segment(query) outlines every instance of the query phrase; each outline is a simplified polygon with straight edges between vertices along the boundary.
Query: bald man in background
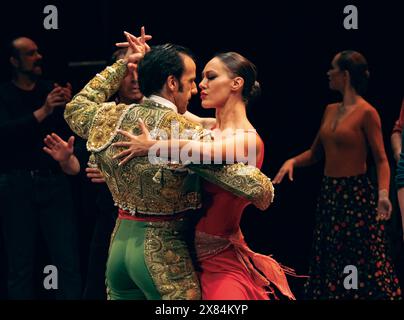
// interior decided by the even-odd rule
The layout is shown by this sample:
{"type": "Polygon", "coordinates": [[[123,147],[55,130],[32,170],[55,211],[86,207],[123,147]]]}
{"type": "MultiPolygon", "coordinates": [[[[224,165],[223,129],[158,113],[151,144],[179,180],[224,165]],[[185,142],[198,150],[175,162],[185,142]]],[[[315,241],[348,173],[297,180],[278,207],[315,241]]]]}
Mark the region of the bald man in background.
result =
{"type": "MultiPolygon", "coordinates": [[[[59,163],[43,153],[43,140],[49,132],[57,132],[66,139],[72,134],[66,125],[63,116],[64,107],[71,99],[71,86],[62,87],[49,81],[42,80],[41,56],[36,42],[26,37],[20,37],[13,40],[9,46],[8,58],[12,72],[12,80],[0,85],[0,132],[2,139],[2,155],[0,159],[0,216],[8,264],[8,299],[37,299],[35,288],[35,275],[38,246],[38,235],[41,233],[49,251],[51,262],[57,269],[57,281],[52,283],[56,299],[79,299],[81,294],[81,283],[76,226],[70,184],[62,169],[65,165],[71,167],[77,164],[72,157],[67,163],[59,163]]],[[[44,278],[48,275],[43,273],[45,266],[40,266],[41,273],[44,278]]]]}

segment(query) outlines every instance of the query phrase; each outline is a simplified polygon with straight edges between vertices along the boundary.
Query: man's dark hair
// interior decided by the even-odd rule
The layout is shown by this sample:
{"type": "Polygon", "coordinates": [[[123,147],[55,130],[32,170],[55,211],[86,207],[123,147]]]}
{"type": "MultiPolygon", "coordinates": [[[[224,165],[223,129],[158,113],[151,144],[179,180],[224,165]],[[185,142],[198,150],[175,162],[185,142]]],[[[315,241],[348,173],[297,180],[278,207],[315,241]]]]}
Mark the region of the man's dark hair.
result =
{"type": "Polygon", "coordinates": [[[146,97],[161,92],[165,82],[170,75],[174,76],[179,82],[179,90],[182,91],[182,86],[180,80],[185,68],[181,54],[186,55],[193,59],[194,59],[190,50],[182,46],[171,44],[165,44],[152,47],[151,51],[149,51],[139,63],[138,66],[138,77],[140,90],[146,97]]]}

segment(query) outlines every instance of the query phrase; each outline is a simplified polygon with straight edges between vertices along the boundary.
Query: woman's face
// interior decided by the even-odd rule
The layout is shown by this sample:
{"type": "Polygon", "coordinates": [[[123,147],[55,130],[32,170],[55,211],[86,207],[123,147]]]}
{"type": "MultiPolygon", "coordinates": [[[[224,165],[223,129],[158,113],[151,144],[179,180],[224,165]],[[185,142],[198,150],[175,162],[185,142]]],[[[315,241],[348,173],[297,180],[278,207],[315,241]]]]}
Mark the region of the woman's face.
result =
{"type": "Polygon", "coordinates": [[[345,83],[345,72],[341,70],[338,66],[337,62],[339,58],[340,54],[337,54],[332,61],[331,66],[331,68],[327,73],[329,80],[329,85],[330,89],[340,91],[342,91],[344,87],[345,83]]]}
{"type": "Polygon", "coordinates": [[[199,87],[201,90],[200,95],[201,99],[201,103],[204,108],[219,108],[223,106],[227,100],[231,93],[231,91],[233,80],[230,76],[230,73],[228,69],[225,65],[219,58],[215,57],[208,62],[205,67],[202,73],[202,80],[199,85],[199,87]]]}

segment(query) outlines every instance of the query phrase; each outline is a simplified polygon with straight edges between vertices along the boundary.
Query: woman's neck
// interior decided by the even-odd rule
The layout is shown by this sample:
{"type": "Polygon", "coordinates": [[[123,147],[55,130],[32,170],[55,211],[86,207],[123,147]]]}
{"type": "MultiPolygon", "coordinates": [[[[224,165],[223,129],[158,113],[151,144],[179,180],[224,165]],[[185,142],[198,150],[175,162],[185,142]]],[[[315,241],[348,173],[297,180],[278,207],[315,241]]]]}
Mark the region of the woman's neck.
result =
{"type": "Polygon", "coordinates": [[[360,103],[364,99],[359,95],[357,94],[356,90],[351,87],[346,87],[342,93],[343,99],[343,105],[347,108],[355,106],[360,103]]]}
{"type": "Polygon", "coordinates": [[[245,130],[254,128],[249,122],[246,115],[246,108],[245,104],[242,100],[229,98],[223,107],[216,109],[216,119],[218,127],[221,131],[228,129],[241,129],[245,130]]]}

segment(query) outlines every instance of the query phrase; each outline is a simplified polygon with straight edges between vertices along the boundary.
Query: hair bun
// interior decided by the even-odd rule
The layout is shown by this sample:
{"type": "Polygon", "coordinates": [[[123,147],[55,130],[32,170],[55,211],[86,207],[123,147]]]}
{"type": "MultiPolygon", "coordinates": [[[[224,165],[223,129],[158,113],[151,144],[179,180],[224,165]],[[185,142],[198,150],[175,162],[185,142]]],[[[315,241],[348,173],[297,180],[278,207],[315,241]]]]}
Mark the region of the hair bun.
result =
{"type": "Polygon", "coordinates": [[[259,97],[261,93],[261,89],[260,85],[258,81],[255,81],[251,88],[249,96],[250,96],[249,101],[251,101],[251,102],[259,97]]]}

